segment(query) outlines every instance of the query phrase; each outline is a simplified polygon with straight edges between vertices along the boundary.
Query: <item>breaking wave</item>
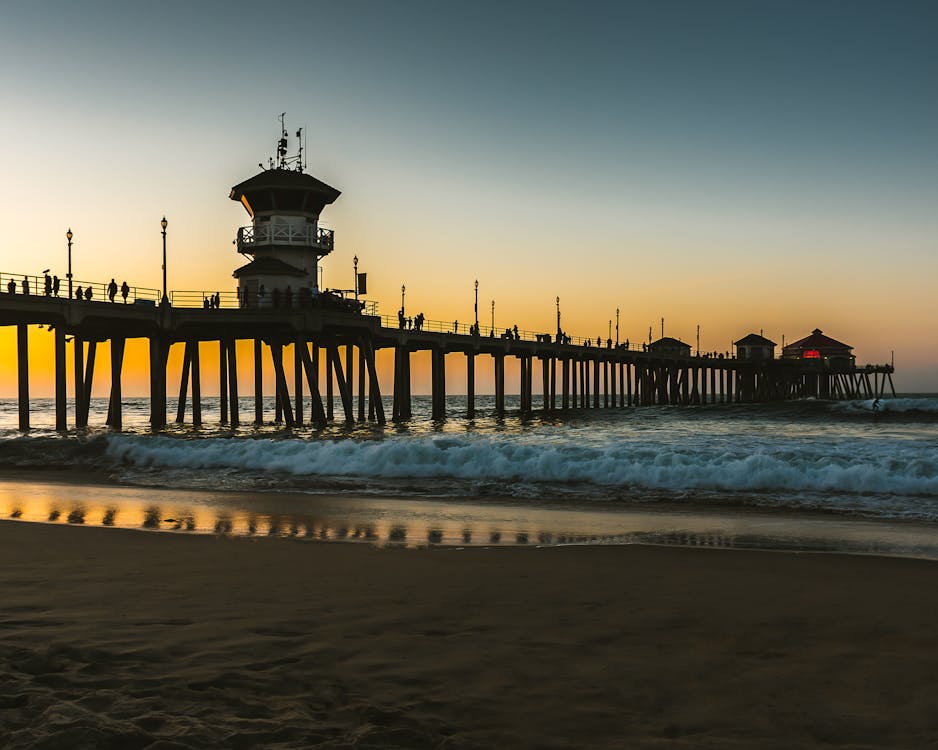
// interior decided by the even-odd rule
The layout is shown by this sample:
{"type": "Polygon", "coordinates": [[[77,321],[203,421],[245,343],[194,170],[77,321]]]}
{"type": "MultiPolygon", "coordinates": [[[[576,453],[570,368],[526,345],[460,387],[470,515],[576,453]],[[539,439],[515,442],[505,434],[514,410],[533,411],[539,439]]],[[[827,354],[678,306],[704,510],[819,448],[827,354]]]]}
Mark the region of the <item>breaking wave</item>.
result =
{"type": "Polygon", "coordinates": [[[900,447],[886,439],[836,443],[820,440],[795,443],[778,439],[748,439],[743,447],[730,439],[699,441],[689,445],[628,442],[599,446],[574,442],[470,435],[457,437],[412,436],[373,441],[321,441],[250,439],[208,439],[192,441],[163,437],[108,436],[104,455],[116,465],[208,471],[221,469],[303,477],[340,477],[445,479],[537,483],[571,483],[607,487],[623,487],[678,491],[685,490],[860,493],[938,496],[938,462],[934,444],[905,442],[900,447]]]}

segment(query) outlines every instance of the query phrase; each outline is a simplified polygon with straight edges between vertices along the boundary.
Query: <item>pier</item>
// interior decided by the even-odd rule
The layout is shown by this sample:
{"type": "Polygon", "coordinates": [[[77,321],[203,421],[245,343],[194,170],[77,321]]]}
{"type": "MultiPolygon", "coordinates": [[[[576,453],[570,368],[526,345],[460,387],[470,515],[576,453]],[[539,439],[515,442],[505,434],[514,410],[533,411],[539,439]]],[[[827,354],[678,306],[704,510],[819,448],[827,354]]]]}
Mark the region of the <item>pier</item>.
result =
{"type": "Polygon", "coordinates": [[[396,316],[379,315],[376,303],[362,299],[366,278],[355,269],[356,289],[341,291],[319,289],[319,262],[336,248],[335,232],[319,226],[320,212],[341,193],[305,172],[302,155],[287,157],[285,129],[269,168],[231,189],[229,197],[244,206],[252,223],[237,230],[234,247],[248,262],[233,271],[238,287],[227,292],[169,291],[166,287],[166,223],[163,219],[163,290],[121,286],[118,298],[115,284],[79,282],[71,277],[72,230],[68,230],[69,266],[66,286],[58,279],[0,273],[0,326],[16,326],[19,428],[29,430],[30,326],[40,326],[54,335],[55,426],[68,430],[66,393],[69,343],[74,374],[74,428],[88,427],[98,343],[110,343],[110,396],[105,425],[122,430],[122,368],[127,340],[146,339],[149,351],[150,424],[157,431],[167,426],[167,360],[173,346],[183,350],[176,423],[202,424],[202,378],[216,377],[220,392],[218,421],[236,428],[244,421],[239,406],[237,341],[253,342],[253,422],[265,423],[263,370],[265,358],[273,365],[276,395],[274,421],[290,426],[345,421],[405,422],[413,417],[411,359],[415,352],[430,352],[432,418],[447,419],[446,367],[465,366],[465,417],[476,415],[476,358],[493,360],[495,413],[505,414],[506,360],[516,358],[520,373],[520,412],[566,412],[579,409],[620,409],[658,405],[697,405],[778,401],[809,397],[832,399],[880,398],[894,391],[891,365],[855,365],[851,347],[823,336],[819,330],[774,356],[774,343],[754,333],[737,342],[735,356],[692,353],[690,345],[666,337],[640,345],[624,343],[608,340],[572,338],[560,330],[559,303],[556,333],[542,333],[480,326],[477,313],[472,325],[405,318],[403,302],[396,316]],[[375,354],[393,349],[393,382],[380,383],[375,354]],[[219,371],[206,373],[200,359],[206,346],[218,348],[219,371]],[[390,394],[391,414],[386,414],[381,394],[390,394]]]}
{"type": "Polygon", "coordinates": [[[334,421],[406,421],[412,417],[411,356],[423,350],[431,353],[431,401],[434,420],[458,415],[446,414],[446,366],[464,366],[466,375],[465,417],[475,415],[476,358],[491,357],[494,363],[495,412],[505,414],[505,360],[514,357],[520,364],[520,412],[564,412],[576,409],[620,409],[664,404],[683,405],[765,402],[810,397],[825,399],[881,398],[893,392],[891,365],[830,367],[821,359],[750,361],[734,357],[662,355],[632,347],[586,345],[585,341],[557,342],[555,337],[520,332],[516,339],[483,330],[477,335],[431,323],[418,331],[394,327],[388,317],[313,306],[304,309],[179,307],[169,304],[126,304],[0,293],[0,325],[16,326],[20,428],[29,429],[29,345],[32,326],[45,326],[55,338],[54,352],[56,429],[67,430],[66,372],[69,347],[74,371],[74,427],[88,427],[97,344],[108,342],[111,348],[110,397],[105,423],[115,430],[121,430],[121,378],[125,341],[144,338],[149,345],[151,426],[158,431],[167,425],[167,360],[172,346],[184,349],[176,422],[202,422],[202,377],[218,378],[220,397],[219,422],[236,427],[241,423],[236,341],[253,341],[254,423],[264,423],[262,365],[269,358],[275,374],[276,419],[288,427],[334,421]],[[394,349],[393,382],[381,384],[375,362],[376,351],[394,349]],[[204,373],[199,356],[206,346],[217,347],[220,365],[217,373],[204,373]],[[381,394],[392,394],[392,414],[386,415],[381,394]],[[333,393],[342,406],[337,415],[333,410],[333,393]],[[319,390],[325,372],[325,394],[319,390]]]}

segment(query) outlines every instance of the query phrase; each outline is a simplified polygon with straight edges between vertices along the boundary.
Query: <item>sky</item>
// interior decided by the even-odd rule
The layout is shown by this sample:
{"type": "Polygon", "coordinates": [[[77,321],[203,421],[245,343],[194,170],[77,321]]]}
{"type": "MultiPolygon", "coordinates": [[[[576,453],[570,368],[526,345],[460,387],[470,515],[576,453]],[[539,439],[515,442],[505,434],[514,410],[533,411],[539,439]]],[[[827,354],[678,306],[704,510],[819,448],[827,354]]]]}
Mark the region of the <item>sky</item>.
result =
{"type": "MultiPolygon", "coordinates": [[[[737,337],[759,330],[780,344],[819,329],[855,347],[859,363],[895,360],[900,391],[938,391],[937,295],[938,261],[938,6],[933,3],[796,2],[518,3],[345,2],[219,3],[29,2],[6,2],[0,33],[0,150],[4,166],[0,190],[0,272],[34,275],[49,267],[64,277],[67,228],[73,229],[75,279],[161,286],[160,218],[168,219],[168,277],[171,290],[234,290],[231,271],[243,263],[231,241],[249,217],[227,194],[272,155],[284,111],[289,132],[306,128],[308,171],[343,192],[321,217],[336,233],[336,251],[325,259],[324,286],[351,287],[354,254],[383,313],[395,315],[405,283],[408,309],[438,320],[471,322],[474,280],[478,278],[481,316],[494,299],[496,326],[551,331],[559,295],[564,329],[573,336],[603,336],[620,309],[620,339],[647,340],[648,328],[694,343],[699,324],[701,350],[726,351],[737,337]]],[[[31,332],[37,353],[33,393],[51,392],[50,336],[31,332]]],[[[13,334],[0,331],[0,396],[16,395],[13,334]]],[[[145,393],[146,363],[142,348],[130,350],[125,391],[145,393]]]]}

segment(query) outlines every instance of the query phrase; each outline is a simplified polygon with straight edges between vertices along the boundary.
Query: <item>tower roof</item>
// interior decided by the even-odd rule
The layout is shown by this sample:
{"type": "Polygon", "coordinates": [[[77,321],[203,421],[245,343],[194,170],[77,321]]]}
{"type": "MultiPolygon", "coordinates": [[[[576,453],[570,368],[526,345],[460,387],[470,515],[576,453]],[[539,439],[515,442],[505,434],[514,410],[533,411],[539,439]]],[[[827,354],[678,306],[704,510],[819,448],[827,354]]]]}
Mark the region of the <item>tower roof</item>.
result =
{"type": "Polygon", "coordinates": [[[341,193],[336,189],[306,173],[288,169],[275,168],[265,170],[232,188],[229,197],[233,200],[241,202],[252,217],[256,212],[274,211],[278,210],[303,213],[318,216],[324,206],[333,203],[341,193]]]}

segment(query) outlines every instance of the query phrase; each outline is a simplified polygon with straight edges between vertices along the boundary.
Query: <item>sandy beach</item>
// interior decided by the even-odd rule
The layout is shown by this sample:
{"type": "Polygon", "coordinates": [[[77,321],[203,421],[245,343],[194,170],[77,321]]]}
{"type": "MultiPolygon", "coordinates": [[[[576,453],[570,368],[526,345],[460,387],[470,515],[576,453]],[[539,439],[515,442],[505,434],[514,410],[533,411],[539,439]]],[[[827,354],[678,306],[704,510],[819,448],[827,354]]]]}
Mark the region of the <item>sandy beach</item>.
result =
{"type": "Polygon", "coordinates": [[[938,745],[938,631],[938,565],[923,561],[851,556],[636,547],[582,547],[413,550],[299,540],[229,538],[0,522],[0,733],[9,748],[397,747],[404,748],[521,747],[763,747],[914,748],[938,745]]]}

